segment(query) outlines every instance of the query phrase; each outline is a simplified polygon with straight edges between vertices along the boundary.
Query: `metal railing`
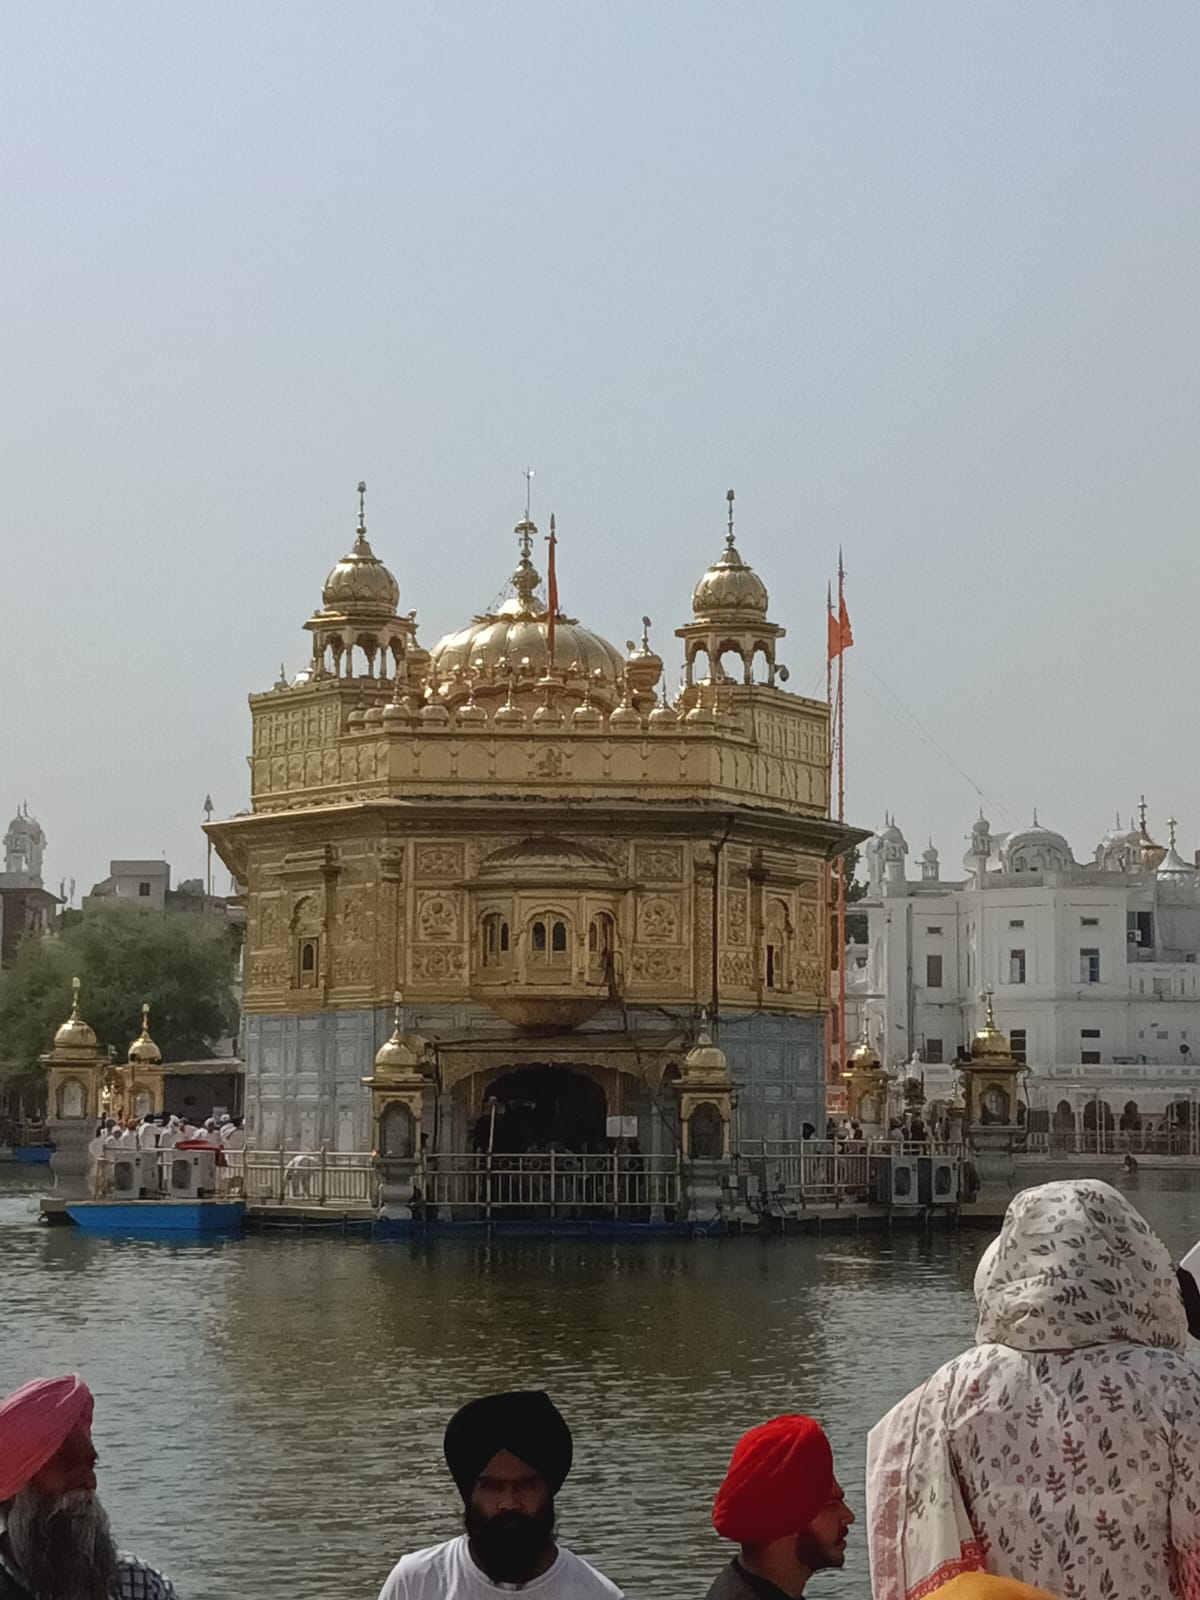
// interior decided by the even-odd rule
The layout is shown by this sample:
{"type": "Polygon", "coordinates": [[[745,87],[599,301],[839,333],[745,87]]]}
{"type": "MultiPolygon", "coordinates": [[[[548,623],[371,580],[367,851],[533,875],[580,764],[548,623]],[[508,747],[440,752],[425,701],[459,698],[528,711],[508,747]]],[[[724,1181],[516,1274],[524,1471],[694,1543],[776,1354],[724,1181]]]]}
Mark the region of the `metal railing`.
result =
{"type": "Polygon", "coordinates": [[[1200,1157],[1200,1127],[1176,1127],[1171,1128],[1124,1130],[1117,1128],[1052,1129],[1030,1141],[1030,1147],[1061,1155],[1156,1155],[1178,1157],[1200,1157]]]}
{"type": "Polygon", "coordinates": [[[241,1197],[256,1203],[333,1205],[337,1207],[372,1207],[378,1204],[379,1182],[373,1155],[368,1152],[334,1152],[323,1148],[315,1151],[249,1149],[242,1151],[224,1151],[225,1165],[218,1169],[218,1192],[229,1197],[241,1197]]]}
{"type": "Polygon", "coordinates": [[[875,1187],[873,1172],[880,1160],[933,1156],[959,1162],[968,1155],[963,1144],[929,1140],[917,1142],[873,1140],[839,1141],[815,1140],[742,1141],[737,1157],[740,1172],[758,1177],[764,1194],[808,1204],[839,1204],[869,1199],[875,1187]]]}
{"type": "Polygon", "coordinates": [[[417,1164],[415,1182],[420,1201],[426,1208],[456,1216],[490,1217],[498,1213],[565,1220],[617,1218],[631,1220],[677,1209],[680,1199],[680,1163],[676,1156],[614,1154],[590,1155],[549,1152],[542,1154],[503,1155],[426,1153],[417,1164]]]}

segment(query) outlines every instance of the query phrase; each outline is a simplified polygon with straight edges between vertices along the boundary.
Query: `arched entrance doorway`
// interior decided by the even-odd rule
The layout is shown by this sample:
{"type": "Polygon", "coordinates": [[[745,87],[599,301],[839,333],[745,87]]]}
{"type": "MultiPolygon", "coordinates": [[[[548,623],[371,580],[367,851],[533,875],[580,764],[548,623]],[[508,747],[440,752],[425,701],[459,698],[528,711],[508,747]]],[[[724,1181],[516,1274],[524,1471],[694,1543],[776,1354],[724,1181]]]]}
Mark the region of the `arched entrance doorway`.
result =
{"type": "Polygon", "coordinates": [[[558,1150],[579,1154],[605,1151],[607,1100],[603,1088],[591,1078],[561,1066],[536,1066],[515,1069],[502,1075],[489,1086],[473,1132],[473,1145],[476,1151],[486,1151],[490,1144],[495,1153],[512,1154],[558,1150]]]}

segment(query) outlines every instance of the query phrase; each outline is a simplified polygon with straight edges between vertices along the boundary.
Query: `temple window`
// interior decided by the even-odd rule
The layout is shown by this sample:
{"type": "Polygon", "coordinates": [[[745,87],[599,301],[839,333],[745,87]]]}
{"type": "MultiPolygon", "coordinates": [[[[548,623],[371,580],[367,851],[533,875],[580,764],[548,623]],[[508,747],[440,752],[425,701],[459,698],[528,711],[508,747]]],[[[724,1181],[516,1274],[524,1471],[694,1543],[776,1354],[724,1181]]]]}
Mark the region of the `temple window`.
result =
{"type": "Polygon", "coordinates": [[[507,964],[510,951],[510,930],[508,921],[498,913],[489,913],[484,917],[482,926],[483,944],[483,966],[498,966],[507,964]]]}
{"type": "Polygon", "coordinates": [[[531,927],[530,947],[532,960],[537,964],[566,965],[569,959],[568,944],[568,927],[564,920],[546,915],[535,920],[531,927]]]}
{"type": "Polygon", "coordinates": [[[319,940],[315,938],[305,938],[300,941],[299,950],[299,971],[298,975],[299,987],[312,988],[317,986],[319,970],[319,940]]]}
{"type": "Polygon", "coordinates": [[[602,912],[593,917],[589,927],[588,940],[588,967],[593,973],[602,974],[609,968],[615,947],[615,925],[612,916],[608,913],[602,912]]]}

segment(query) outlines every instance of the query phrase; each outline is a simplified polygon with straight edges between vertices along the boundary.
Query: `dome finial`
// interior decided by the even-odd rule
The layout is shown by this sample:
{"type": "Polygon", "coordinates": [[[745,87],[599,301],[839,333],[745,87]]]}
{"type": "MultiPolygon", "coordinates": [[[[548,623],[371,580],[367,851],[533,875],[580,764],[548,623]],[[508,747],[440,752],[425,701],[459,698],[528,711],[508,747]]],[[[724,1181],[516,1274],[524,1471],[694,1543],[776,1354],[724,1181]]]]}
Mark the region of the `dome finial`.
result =
{"type": "Polygon", "coordinates": [[[70,1020],[75,1022],[79,1021],[79,995],[81,986],[80,979],[76,976],[72,978],[72,1004],[70,1020]]]}
{"type": "Polygon", "coordinates": [[[365,495],[367,487],[365,480],[360,480],[357,486],[360,504],[359,509],[358,525],[355,548],[361,553],[366,544],[365,503],[365,495]]]}
{"type": "Polygon", "coordinates": [[[535,474],[533,467],[529,467],[525,470],[526,490],[524,520],[527,525],[531,522],[531,499],[532,481],[535,474]]]}
{"type": "Polygon", "coordinates": [[[734,508],[735,494],[732,488],[727,491],[728,514],[727,537],[727,547],[732,549],[734,542],[734,508]]]}
{"type": "Polygon", "coordinates": [[[1168,819],[1169,845],[1171,849],[1175,849],[1176,841],[1177,820],[1172,816],[1168,819]]]}

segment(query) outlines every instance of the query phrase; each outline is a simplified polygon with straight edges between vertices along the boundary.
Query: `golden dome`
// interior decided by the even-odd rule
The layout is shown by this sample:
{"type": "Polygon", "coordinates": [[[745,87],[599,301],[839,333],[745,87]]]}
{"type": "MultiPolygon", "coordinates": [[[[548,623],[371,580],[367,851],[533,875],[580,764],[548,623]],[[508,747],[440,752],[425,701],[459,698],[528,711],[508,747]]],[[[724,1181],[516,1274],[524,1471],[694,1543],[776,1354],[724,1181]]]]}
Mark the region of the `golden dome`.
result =
{"type": "Polygon", "coordinates": [[[721,1049],[714,1044],[707,1030],[703,1027],[693,1047],[687,1054],[684,1061],[683,1074],[685,1079],[728,1079],[727,1057],[721,1049]]]}
{"type": "Polygon", "coordinates": [[[1005,1035],[996,1027],[991,996],[989,992],[987,999],[987,1013],[985,1025],[982,1029],[976,1032],[972,1040],[971,1051],[972,1060],[1004,1058],[1011,1058],[1011,1047],[1005,1035]]]}
{"type": "Polygon", "coordinates": [[[78,1004],[80,984],[77,977],[72,982],[73,992],[72,1009],[69,1017],[59,1028],[54,1037],[54,1053],[62,1054],[71,1052],[92,1057],[96,1055],[98,1046],[95,1031],[80,1017],[78,1004]]]}
{"type": "Polygon", "coordinates": [[[469,626],[444,636],[431,651],[433,667],[449,698],[463,697],[473,685],[476,696],[502,694],[511,676],[527,690],[552,673],[563,678],[565,692],[579,695],[589,685],[607,705],[612,703],[625,669],[625,660],[613,644],[572,618],[556,615],[553,662],[550,656],[548,607],[536,594],[541,578],[531,560],[532,541],[538,530],[531,521],[524,520],[516,526],[521,555],[511,580],[514,593],[493,611],[477,615],[469,626]]]}
{"type": "Polygon", "coordinates": [[[701,578],[693,593],[693,609],[697,619],[713,618],[735,620],[746,618],[765,618],[768,607],[768,592],[764,583],[743,560],[734,543],[733,518],[733,490],[728,491],[729,517],[725,550],[701,578]]]}
{"type": "Polygon", "coordinates": [[[575,728],[590,729],[599,728],[603,722],[603,714],[600,709],[593,704],[588,689],[585,693],[583,700],[574,708],[571,717],[572,724],[575,728]]]}
{"type": "Polygon", "coordinates": [[[664,666],[662,658],[651,649],[649,641],[650,617],[643,616],[643,633],[640,646],[629,640],[624,670],[627,680],[635,695],[654,691],[662,675],[664,666]]]}
{"type": "Polygon", "coordinates": [[[144,1002],[143,1009],[142,1029],[138,1038],[130,1044],[127,1054],[127,1059],[131,1064],[154,1065],[161,1064],[162,1058],[161,1051],[150,1035],[148,1026],[149,1004],[144,1002]]]}
{"type": "Polygon", "coordinates": [[[643,726],[641,714],[630,702],[629,687],[626,683],[620,704],[611,713],[608,720],[609,730],[624,734],[639,732],[643,726]]]}
{"type": "Polygon", "coordinates": [[[854,1052],[851,1059],[855,1068],[859,1070],[877,1070],[881,1065],[879,1055],[865,1036],[854,1052]]]}
{"type": "Polygon", "coordinates": [[[395,1079],[420,1079],[421,1054],[403,1034],[401,1024],[401,995],[398,990],[394,995],[395,1011],[393,1032],[376,1054],[374,1060],[375,1074],[395,1079]]]}
{"type": "Polygon", "coordinates": [[[526,714],[523,708],[516,704],[513,698],[513,690],[510,684],[508,696],[504,703],[496,711],[493,719],[495,724],[504,727],[510,726],[514,727],[523,725],[526,721],[526,714]]]}
{"type": "Polygon", "coordinates": [[[322,594],[324,608],[327,612],[348,613],[367,611],[391,616],[396,612],[400,595],[399,585],[392,573],[374,553],[367,540],[365,526],[361,522],[352,551],[340,560],[326,579],[322,594]]]}
{"type": "Polygon", "coordinates": [[[488,721],[487,712],[475,701],[473,691],[466,701],[458,707],[455,720],[460,725],[486,725],[488,721]]]}
{"type": "Polygon", "coordinates": [[[664,695],[664,699],[649,712],[648,723],[651,728],[662,729],[674,728],[678,725],[679,719],[675,710],[669,703],[664,695]]]}

